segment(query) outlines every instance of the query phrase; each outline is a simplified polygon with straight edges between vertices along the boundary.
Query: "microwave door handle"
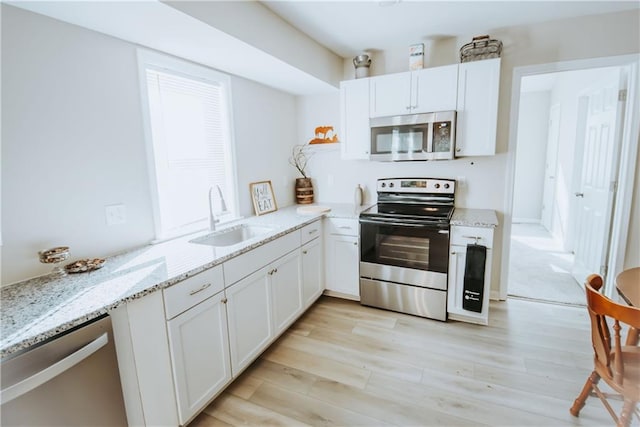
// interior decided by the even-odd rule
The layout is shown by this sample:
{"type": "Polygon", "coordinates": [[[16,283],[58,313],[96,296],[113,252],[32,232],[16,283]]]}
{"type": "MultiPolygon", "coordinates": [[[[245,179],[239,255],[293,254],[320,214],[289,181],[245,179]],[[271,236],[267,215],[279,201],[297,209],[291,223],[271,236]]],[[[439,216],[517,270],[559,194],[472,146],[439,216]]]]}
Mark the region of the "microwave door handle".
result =
{"type": "Polygon", "coordinates": [[[427,135],[427,143],[426,152],[428,153],[432,153],[433,151],[433,121],[428,122],[427,135]]]}

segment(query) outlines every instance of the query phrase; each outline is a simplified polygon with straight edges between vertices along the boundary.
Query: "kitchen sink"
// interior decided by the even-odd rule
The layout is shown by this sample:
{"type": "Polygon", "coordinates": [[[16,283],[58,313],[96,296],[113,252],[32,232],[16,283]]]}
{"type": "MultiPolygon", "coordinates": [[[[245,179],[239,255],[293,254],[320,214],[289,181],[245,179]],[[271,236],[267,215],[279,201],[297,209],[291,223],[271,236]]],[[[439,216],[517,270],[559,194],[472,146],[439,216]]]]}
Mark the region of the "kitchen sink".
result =
{"type": "Polygon", "coordinates": [[[270,232],[273,228],[266,226],[251,225],[247,224],[243,224],[215,232],[211,234],[194,239],[189,241],[193,243],[219,247],[231,246],[270,232]]]}

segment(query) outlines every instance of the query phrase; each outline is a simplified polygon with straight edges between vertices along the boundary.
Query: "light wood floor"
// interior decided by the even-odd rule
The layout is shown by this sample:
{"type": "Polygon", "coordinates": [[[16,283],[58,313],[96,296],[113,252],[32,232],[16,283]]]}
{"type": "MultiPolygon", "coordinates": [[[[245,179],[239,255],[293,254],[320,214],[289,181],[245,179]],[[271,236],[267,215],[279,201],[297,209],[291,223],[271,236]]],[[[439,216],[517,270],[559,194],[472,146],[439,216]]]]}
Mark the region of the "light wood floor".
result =
{"type": "Polygon", "coordinates": [[[480,326],[451,321],[445,323],[361,306],[355,302],[327,297],[322,298],[228,388],[191,423],[190,427],[245,425],[371,426],[375,425],[516,426],[606,426],[614,424],[598,399],[590,396],[579,418],[572,417],[568,410],[592,369],[592,354],[587,309],[512,299],[503,302],[491,302],[490,326],[480,326]]]}

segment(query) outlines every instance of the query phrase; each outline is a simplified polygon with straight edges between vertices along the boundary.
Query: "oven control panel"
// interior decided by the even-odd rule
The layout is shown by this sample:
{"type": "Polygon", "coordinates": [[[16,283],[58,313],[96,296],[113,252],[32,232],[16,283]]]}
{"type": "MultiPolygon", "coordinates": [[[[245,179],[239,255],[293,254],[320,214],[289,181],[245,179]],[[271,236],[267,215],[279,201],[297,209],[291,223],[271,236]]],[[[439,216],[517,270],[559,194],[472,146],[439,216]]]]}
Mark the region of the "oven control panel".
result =
{"type": "Polygon", "coordinates": [[[451,179],[425,178],[387,178],[377,180],[377,192],[418,193],[431,193],[454,194],[456,181],[451,179]]]}

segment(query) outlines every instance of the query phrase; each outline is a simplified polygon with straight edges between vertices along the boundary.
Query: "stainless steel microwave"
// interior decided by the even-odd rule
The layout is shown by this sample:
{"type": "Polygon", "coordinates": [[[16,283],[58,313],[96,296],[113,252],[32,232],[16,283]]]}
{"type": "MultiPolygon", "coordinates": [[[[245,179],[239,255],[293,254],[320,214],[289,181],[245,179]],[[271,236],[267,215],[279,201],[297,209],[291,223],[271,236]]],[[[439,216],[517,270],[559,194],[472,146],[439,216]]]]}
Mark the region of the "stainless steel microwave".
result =
{"type": "Polygon", "coordinates": [[[451,111],[374,118],[370,119],[371,135],[371,141],[370,160],[382,161],[444,160],[453,159],[455,154],[455,143],[456,111],[451,111]]]}

